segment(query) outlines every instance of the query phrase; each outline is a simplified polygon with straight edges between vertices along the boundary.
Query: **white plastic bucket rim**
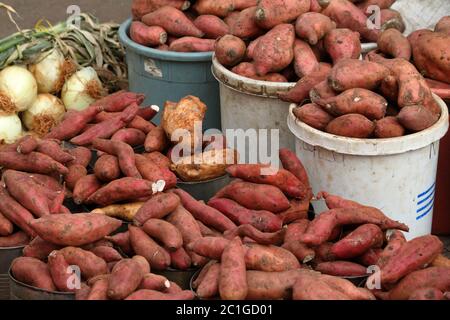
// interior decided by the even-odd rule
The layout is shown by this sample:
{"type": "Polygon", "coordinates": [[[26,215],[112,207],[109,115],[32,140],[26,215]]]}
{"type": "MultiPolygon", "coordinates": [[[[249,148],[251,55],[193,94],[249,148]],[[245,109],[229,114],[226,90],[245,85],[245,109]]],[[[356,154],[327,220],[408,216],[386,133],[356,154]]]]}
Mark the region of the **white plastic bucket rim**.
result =
{"type": "Polygon", "coordinates": [[[289,91],[296,83],[289,82],[291,83],[272,82],[256,80],[241,76],[232,72],[225,67],[216,59],[215,55],[213,55],[212,74],[220,83],[233,90],[243,93],[251,95],[269,98],[278,99],[277,93],[289,91]]]}
{"type": "Polygon", "coordinates": [[[442,113],[440,119],[431,127],[423,131],[396,138],[382,139],[365,139],[351,138],[330,134],[316,129],[298,120],[293,113],[293,110],[298,104],[291,104],[288,117],[288,126],[291,131],[299,140],[303,141],[312,146],[319,146],[328,150],[343,154],[367,156],[394,155],[420,149],[440,140],[447,132],[449,128],[449,114],[447,106],[441,98],[433,94],[435,99],[441,107],[442,113]]]}

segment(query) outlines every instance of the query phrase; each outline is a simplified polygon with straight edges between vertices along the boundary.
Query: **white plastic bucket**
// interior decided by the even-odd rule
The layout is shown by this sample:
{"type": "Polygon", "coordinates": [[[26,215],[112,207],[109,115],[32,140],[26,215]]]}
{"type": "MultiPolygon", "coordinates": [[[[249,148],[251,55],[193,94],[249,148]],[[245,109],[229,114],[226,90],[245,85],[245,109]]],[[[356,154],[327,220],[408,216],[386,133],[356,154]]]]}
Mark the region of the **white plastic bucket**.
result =
{"type": "MultiPolygon", "coordinates": [[[[290,129],[296,138],[296,153],[305,166],[309,174],[314,194],[324,191],[368,205],[379,208],[391,218],[406,223],[410,228],[410,232],[405,235],[409,239],[431,233],[436,179],[439,150],[439,142],[449,129],[449,113],[446,105],[439,97],[435,96],[442,109],[442,115],[440,119],[435,125],[424,131],[402,137],[389,139],[356,139],[337,136],[317,130],[297,120],[292,111],[296,104],[291,105],[287,123],[290,129]]],[[[324,201],[316,201],[314,206],[317,213],[327,210],[324,201]]]]}
{"type": "Polygon", "coordinates": [[[240,76],[227,69],[219,63],[214,56],[213,61],[212,71],[215,78],[219,81],[220,89],[221,118],[222,122],[222,130],[231,129],[269,129],[279,129],[280,147],[287,147],[293,149],[295,144],[295,139],[292,135],[286,123],[286,117],[289,111],[289,103],[279,100],[276,93],[282,91],[287,91],[293,87],[296,83],[284,83],[259,81],[240,76]]]}

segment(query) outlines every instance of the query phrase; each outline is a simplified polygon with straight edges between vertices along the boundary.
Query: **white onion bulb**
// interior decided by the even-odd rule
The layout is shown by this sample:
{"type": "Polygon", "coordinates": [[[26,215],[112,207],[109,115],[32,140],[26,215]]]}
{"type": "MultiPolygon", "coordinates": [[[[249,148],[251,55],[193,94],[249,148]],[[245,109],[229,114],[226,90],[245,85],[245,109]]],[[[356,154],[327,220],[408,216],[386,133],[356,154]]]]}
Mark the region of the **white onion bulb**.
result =
{"type": "Polygon", "coordinates": [[[25,111],[30,107],[37,97],[37,84],[32,74],[25,68],[18,66],[10,66],[0,72],[0,112],[10,114],[25,111]]]}
{"type": "Polygon", "coordinates": [[[0,144],[4,143],[9,144],[16,142],[22,135],[22,124],[19,117],[15,114],[10,115],[0,115],[0,144]]]}
{"type": "Polygon", "coordinates": [[[76,110],[80,111],[86,109],[91,104],[102,97],[104,90],[96,72],[92,67],[86,67],[77,72],[68,79],[64,85],[61,93],[62,99],[67,110],[76,110]]]}
{"type": "Polygon", "coordinates": [[[22,115],[22,120],[26,128],[40,136],[47,134],[53,127],[60,123],[65,113],[65,108],[61,100],[54,96],[49,94],[39,94],[37,98],[31,107],[26,111],[22,115]]]}

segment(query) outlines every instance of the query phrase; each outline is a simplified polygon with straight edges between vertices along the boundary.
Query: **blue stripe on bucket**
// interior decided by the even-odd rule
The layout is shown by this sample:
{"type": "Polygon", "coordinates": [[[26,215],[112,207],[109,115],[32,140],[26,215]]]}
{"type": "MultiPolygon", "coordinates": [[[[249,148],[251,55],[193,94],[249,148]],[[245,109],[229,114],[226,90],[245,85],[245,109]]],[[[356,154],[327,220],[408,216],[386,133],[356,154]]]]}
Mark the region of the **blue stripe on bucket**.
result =
{"type": "Polygon", "coordinates": [[[417,217],[416,216],[416,220],[420,220],[421,219],[427,215],[433,210],[434,206],[433,204],[427,211],[417,217]]]}
{"type": "Polygon", "coordinates": [[[421,194],[418,195],[419,199],[420,198],[424,196],[430,192],[430,191],[434,189],[435,185],[435,182],[430,188],[421,194]]]}
{"type": "Polygon", "coordinates": [[[431,205],[433,204],[434,200],[434,195],[429,202],[425,205],[417,210],[416,212],[419,213],[425,210],[431,205]]]}
{"type": "Polygon", "coordinates": [[[418,202],[417,206],[418,204],[418,206],[422,204],[427,201],[430,197],[434,196],[435,192],[435,190],[432,191],[434,192],[432,192],[425,198],[418,202]]]}

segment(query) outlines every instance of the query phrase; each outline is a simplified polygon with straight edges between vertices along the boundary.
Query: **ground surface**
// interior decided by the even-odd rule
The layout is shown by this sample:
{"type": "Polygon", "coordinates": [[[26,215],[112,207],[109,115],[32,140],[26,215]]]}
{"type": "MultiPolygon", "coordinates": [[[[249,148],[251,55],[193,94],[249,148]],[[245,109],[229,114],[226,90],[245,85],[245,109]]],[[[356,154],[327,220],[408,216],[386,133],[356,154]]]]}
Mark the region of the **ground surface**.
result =
{"type": "MultiPolygon", "coordinates": [[[[124,21],[130,16],[131,8],[131,0],[1,0],[1,2],[14,7],[21,17],[16,20],[21,28],[33,28],[39,19],[46,19],[52,23],[55,23],[66,19],[71,14],[67,14],[67,9],[70,5],[75,4],[80,7],[82,12],[91,13],[98,17],[103,22],[112,21],[120,23],[124,21]]],[[[0,8],[0,39],[16,31],[15,27],[8,19],[4,11],[0,8]]]]}

